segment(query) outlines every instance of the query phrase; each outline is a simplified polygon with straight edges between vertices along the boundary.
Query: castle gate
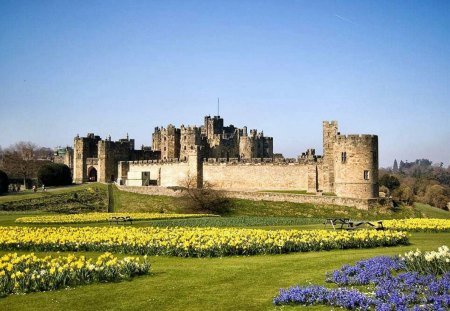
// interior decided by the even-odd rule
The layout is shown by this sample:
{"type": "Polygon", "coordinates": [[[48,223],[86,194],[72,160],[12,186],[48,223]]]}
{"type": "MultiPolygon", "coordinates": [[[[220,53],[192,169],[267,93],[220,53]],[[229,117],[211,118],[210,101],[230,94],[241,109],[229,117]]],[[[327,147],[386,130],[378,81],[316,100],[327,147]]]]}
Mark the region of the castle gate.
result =
{"type": "Polygon", "coordinates": [[[88,168],[88,178],[89,182],[96,182],[97,180],[97,169],[91,166],[91,167],[88,168]]]}

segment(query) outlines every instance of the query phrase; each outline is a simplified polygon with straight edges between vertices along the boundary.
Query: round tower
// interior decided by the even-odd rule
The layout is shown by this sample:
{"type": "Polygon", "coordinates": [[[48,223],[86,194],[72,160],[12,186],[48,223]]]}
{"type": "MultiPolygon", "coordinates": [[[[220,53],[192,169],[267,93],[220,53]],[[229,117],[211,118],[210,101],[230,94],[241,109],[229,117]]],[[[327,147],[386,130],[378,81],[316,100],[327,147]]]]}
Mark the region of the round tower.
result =
{"type": "Polygon", "coordinates": [[[338,135],[334,148],[335,192],[337,196],[343,197],[360,198],[365,199],[378,197],[379,186],[378,183],[378,136],[374,135],[338,135]]]}

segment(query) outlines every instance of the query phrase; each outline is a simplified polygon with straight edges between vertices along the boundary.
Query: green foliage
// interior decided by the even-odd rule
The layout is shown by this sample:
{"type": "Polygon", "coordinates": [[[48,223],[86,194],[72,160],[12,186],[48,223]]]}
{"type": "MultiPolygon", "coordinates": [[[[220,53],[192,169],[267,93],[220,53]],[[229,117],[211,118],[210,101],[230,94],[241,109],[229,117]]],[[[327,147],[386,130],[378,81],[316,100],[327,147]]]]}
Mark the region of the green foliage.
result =
{"type": "Polygon", "coordinates": [[[380,186],[379,191],[380,192],[384,193],[385,195],[385,197],[389,197],[390,193],[390,190],[385,186],[380,186]]]}
{"type": "Polygon", "coordinates": [[[443,209],[447,209],[447,202],[449,201],[448,196],[448,195],[446,190],[447,189],[440,185],[431,185],[426,188],[426,190],[424,198],[424,202],[433,206],[443,209]]]}
{"type": "Polygon", "coordinates": [[[394,176],[389,174],[385,174],[380,178],[379,183],[380,186],[384,186],[388,188],[391,192],[392,191],[396,189],[400,186],[400,182],[398,178],[394,176]]]}
{"type": "Polygon", "coordinates": [[[401,203],[409,205],[413,205],[412,204],[414,200],[414,195],[412,190],[409,186],[402,184],[399,188],[395,189],[392,193],[393,199],[401,203]]]}
{"type": "Polygon", "coordinates": [[[38,171],[38,178],[40,182],[46,186],[51,186],[70,185],[72,182],[71,172],[69,167],[64,164],[53,163],[49,163],[51,164],[46,164],[40,167],[38,171]]]}
{"type": "Polygon", "coordinates": [[[5,193],[9,192],[8,191],[9,180],[7,174],[4,172],[0,170],[0,194],[5,193]]]}

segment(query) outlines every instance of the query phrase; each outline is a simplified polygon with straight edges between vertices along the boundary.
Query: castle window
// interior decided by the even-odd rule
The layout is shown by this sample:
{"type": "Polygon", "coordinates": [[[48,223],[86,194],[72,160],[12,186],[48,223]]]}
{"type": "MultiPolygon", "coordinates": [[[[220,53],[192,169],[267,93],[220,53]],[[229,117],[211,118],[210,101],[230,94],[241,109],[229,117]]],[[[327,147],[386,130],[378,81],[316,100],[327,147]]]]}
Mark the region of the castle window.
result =
{"type": "Polygon", "coordinates": [[[346,163],[346,152],[341,152],[341,161],[342,163],[346,163]]]}
{"type": "Polygon", "coordinates": [[[192,146],[191,144],[191,150],[195,149],[194,148],[193,144],[192,146]]]}
{"type": "Polygon", "coordinates": [[[164,151],[168,150],[166,149],[168,148],[164,147],[164,151]]]}
{"type": "Polygon", "coordinates": [[[369,177],[369,171],[368,170],[364,170],[364,180],[369,180],[370,175],[369,177]]]}

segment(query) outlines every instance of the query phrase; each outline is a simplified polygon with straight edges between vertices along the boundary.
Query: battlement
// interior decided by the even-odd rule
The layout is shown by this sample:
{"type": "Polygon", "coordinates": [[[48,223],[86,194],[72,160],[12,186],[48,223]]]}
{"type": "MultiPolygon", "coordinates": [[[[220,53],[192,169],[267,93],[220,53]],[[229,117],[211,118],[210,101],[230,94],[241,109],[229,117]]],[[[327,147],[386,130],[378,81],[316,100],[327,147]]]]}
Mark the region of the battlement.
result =
{"type": "Polygon", "coordinates": [[[196,133],[200,134],[201,128],[196,126],[188,125],[187,127],[183,125],[182,124],[180,128],[181,132],[181,133],[185,134],[192,133],[196,133]]]}
{"type": "Polygon", "coordinates": [[[363,145],[377,143],[378,141],[378,137],[377,135],[365,134],[350,134],[348,135],[337,135],[336,139],[337,137],[336,143],[339,144],[345,144],[349,143],[354,144],[365,144],[363,145]]]}
{"type": "Polygon", "coordinates": [[[294,159],[288,159],[285,161],[275,161],[271,158],[265,158],[240,160],[237,158],[228,158],[230,159],[222,158],[215,159],[204,159],[203,165],[212,166],[246,166],[244,167],[251,166],[300,166],[305,165],[310,163],[301,161],[301,162],[297,161],[294,159]]]}
{"type": "Polygon", "coordinates": [[[323,121],[323,125],[326,126],[335,126],[337,127],[338,125],[338,121],[334,120],[330,121],[323,121]]]}
{"type": "Polygon", "coordinates": [[[121,164],[125,164],[144,165],[158,165],[175,164],[179,164],[183,163],[185,164],[189,162],[187,160],[183,160],[176,158],[177,159],[160,160],[162,159],[154,160],[142,160],[122,161],[118,162],[121,164]]]}
{"type": "Polygon", "coordinates": [[[100,141],[101,139],[101,137],[93,133],[89,133],[85,136],[87,137],[81,137],[78,135],[73,139],[76,141],[82,141],[86,142],[91,141],[100,141]]]}

